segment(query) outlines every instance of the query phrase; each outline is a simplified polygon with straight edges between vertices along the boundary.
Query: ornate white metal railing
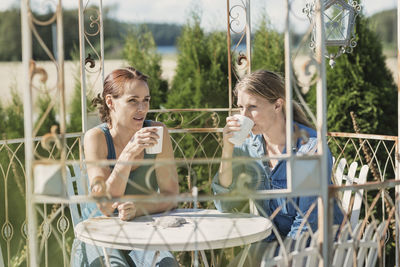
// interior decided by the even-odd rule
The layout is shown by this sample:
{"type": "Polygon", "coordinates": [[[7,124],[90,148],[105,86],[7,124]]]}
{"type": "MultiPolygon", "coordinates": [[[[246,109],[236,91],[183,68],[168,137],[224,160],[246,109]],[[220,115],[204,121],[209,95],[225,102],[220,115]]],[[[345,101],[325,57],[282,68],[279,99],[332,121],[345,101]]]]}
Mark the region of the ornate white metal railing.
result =
{"type": "MultiPolygon", "coordinates": [[[[366,224],[386,222],[385,229],[386,236],[383,242],[379,244],[380,260],[384,261],[385,250],[392,252],[394,248],[389,242],[394,242],[396,222],[393,217],[398,216],[394,209],[395,203],[399,201],[394,192],[394,188],[399,181],[394,180],[396,137],[371,135],[336,133],[329,133],[328,138],[330,147],[336,159],[335,170],[340,159],[344,157],[348,163],[357,162],[361,165],[366,164],[370,167],[367,185],[351,185],[333,186],[330,190],[330,199],[339,197],[337,193],[347,190],[357,191],[364,188],[362,199],[362,209],[360,215],[360,220],[364,219],[366,224]],[[369,152],[364,149],[367,144],[369,152]]],[[[182,194],[178,198],[180,207],[185,208],[193,207],[194,201],[193,197],[184,192],[191,192],[195,185],[199,190],[198,207],[207,208],[213,207],[212,201],[217,198],[211,194],[211,181],[218,168],[219,158],[221,150],[221,128],[216,127],[209,129],[200,128],[182,129],[170,129],[173,142],[182,194]],[[209,144],[211,139],[217,148],[211,154],[204,144],[209,144]],[[196,148],[188,154],[185,143],[196,144],[196,148]]],[[[27,239],[26,213],[20,210],[25,210],[25,206],[21,204],[21,199],[25,199],[25,190],[24,141],[20,139],[0,141],[1,173],[0,185],[4,190],[4,200],[1,208],[4,212],[4,222],[1,226],[2,232],[1,244],[5,251],[4,256],[6,264],[10,266],[26,261],[26,257],[29,252],[21,243],[26,243],[27,239]]],[[[92,198],[59,199],[52,197],[40,196],[35,199],[39,202],[35,206],[39,226],[38,230],[39,252],[41,264],[50,266],[55,263],[60,263],[62,258],[65,265],[69,265],[72,241],[74,237],[69,211],[66,207],[70,204],[83,201],[93,201],[92,198]],[[56,200],[62,204],[52,204],[56,200]],[[47,257],[51,255],[60,255],[56,257],[47,257]]],[[[79,162],[81,142],[81,134],[67,134],[66,138],[67,148],[67,163],[79,162]]],[[[34,143],[35,154],[43,158],[54,159],[58,153],[56,144],[52,144],[47,152],[39,145],[43,139],[38,137],[34,143]]],[[[214,262],[222,264],[233,252],[232,248],[216,252],[214,262]]],[[[250,198],[255,199],[273,198],[282,196],[295,197],[296,193],[268,195],[252,192],[250,198]]],[[[235,200],[249,198],[246,194],[238,195],[234,194],[223,198],[235,200]]],[[[176,255],[182,263],[189,254],[183,252],[176,255]]],[[[347,166],[344,172],[347,173],[347,166]]]]}

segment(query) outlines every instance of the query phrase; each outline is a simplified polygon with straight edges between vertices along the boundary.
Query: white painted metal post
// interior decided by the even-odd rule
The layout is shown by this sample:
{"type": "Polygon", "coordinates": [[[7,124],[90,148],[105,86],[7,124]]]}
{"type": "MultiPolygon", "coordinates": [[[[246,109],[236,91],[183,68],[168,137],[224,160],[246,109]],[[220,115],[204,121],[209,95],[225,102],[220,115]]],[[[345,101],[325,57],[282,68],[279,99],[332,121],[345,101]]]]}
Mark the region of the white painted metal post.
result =
{"type": "MultiPolygon", "coordinates": [[[[56,23],[57,45],[57,55],[55,55],[57,60],[58,70],[58,76],[57,74],[58,81],[57,85],[60,95],[60,132],[62,148],[61,149],[61,160],[62,166],[65,166],[66,156],[67,158],[66,146],[67,148],[65,135],[67,130],[66,129],[66,105],[65,88],[64,53],[64,33],[62,5],[62,1],[60,0],[58,2],[56,13],[57,15],[56,23]]],[[[63,263],[66,267],[68,262],[66,248],[64,245],[62,249],[63,255],[63,263]]],[[[67,177],[66,168],[62,168],[62,175],[65,187],[67,183],[66,178],[67,177]]]]}
{"type": "Polygon", "coordinates": [[[318,153],[322,156],[320,157],[321,175],[322,173],[320,196],[318,202],[318,211],[319,217],[318,226],[320,235],[319,236],[319,244],[322,245],[323,266],[328,267],[331,261],[330,253],[331,251],[331,236],[329,230],[332,224],[332,216],[329,205],[328,184],[328,178],[327,161],[327,148],[326,146],[327,142],[326,136],[327,132],[326,117],[326,75],[325,60],[324,56],[325,52],[325,38],[324,36],[325,32],[323,20],[324,5],[322,0],[317,0],[316,3],[315,15],[316,23],[316,60],[318,63],[320,76],[317,85],[317,125],[318,147],[318,153]]]}
{"type": "Polygon", "coordinates": [[[250,0],[246,0],[246,29],[245,27],[246,33],[246,49],[247,65],[248,63],[247,69],[247,73],[251,73],[251,20],[250,15],[251,17],[250,11],[251,7],[250,4],[250,0]]]}
{"type": "Polygon", "coordinates": [[[285,51],[285,86],[286,118],[286,153],[290,156],[286,164],[287,172],[287,187],[290,191],[292,188],[292,179],[293,159],[293,155],[292,151],[293,143],[292,137],[293,131],[293,116],[292,97],[291,74],[292,74],[290,48],[291,50],[290,41],[290,33],[289,29],[290,25],[290,4],[289,0],[286,0],[286,13],[284,41],[285,51]]]}
{"type": "MultiPolygon", "coordinates": [[[[66,143],[65,139],[66,127],[66,111],[65,90],[65,86],[64,79],[65,81],[64,72],[64,44],[63,23],[62,2],[59,0],[57,8],[57,49],[58,53],[57,57],[58,73],[58,81],[57,85],[60,95],[60,131],[62,146],[61,160],[64,161],[66,156],[66,143]]],[[[66,162],[61,162],[64,163],[66,162]]]]}
{"type": "Polygon", "coordinates": [[[227,38],[228,64],[228,87],[229,107],[229,116],[231,115],[232,103],[232,69],[231,64],[232,66],[231,60],[232,62],[231,45],[231,38],[230,29],[231,31],[230,22],[230,2],[231,1],[227,0],[227,38]]]}
{"type": "MultiPolygon", "coordinates": [[[[395,160],[396,168],[396,174],[395,176],[396,180],[400,180],[400,170],[399,166],[400,154],[400,37],[400,0],[398,0],[397,9],[397,34],[398,38],[397,39],[398,43],[397,44],[397,71],[398,101],[398,133],[396,153],[396,162],[395,160]]],[[[399,219],[400,207],[398,199],[400,196],[400,186],[396,186],[395,190],[397,199],[395,199],[396,213],[395,211],[396,234],[396,238],[395,242],[396,244],[395,248],[396,260],[396,267],[400,267],[400,240],[399,236],[400,232],[399,219]]]]}
{"type": "Polygon", "coordinates": [[[85,50],[84,23],[83,0],[79,0],[79,35],[80,57],[80,70],[81,92],[81,101],[82,123],[82,132],[86,132],[88,127],[87,118],[86,95],[86,84],[85,61],[85,54],[86,54],[85,50]]]}
{"type": "Polygon", "coordinates": [[[37,245],[36,241],[37,235],[37,225],[35,209],[35,205],[33,199],[33,176],[32,172],[33,154],[33,136],[32,97],[30,73],[30,62],[32,58],[32,35],[29,20],[32,19],[29,10],[29,0],[21,0],[21,24],[22,46],[22,69],[23,67],[22,76],[23,101],[24,105],[24,137],[25,135],[24,143],[25,161],[26,193],[26,211],[28,234],[28,253],[27,260],[30,267],[34,267],[38,266],[37,255],[37,245]]]}
{"type": "Polygon", "coordinates": [[[103,92],[104,78],[105,80],[104,69],[104,37],[103,18],[103,13],[102,4],[102,0],[100,0],[99,8],[100,20],[100,38],[101,60],[101,75],[102,79],[101,86],[103,92]]]}

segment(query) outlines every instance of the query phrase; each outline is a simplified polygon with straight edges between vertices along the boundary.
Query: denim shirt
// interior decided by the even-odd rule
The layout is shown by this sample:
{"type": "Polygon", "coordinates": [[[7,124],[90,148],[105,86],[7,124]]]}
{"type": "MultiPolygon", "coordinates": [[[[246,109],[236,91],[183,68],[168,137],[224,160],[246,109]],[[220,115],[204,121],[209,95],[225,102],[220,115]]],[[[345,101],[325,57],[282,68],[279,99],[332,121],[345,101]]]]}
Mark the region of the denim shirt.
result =
{"type": "MultiPolygon", "coordinates": [[[[286,160],[280,160],[272,170],[269,166],[269,162],[259,160],[266,155],[265,141],[261,134],[257,135],[251,134],[241,146],[234,146],[233,157],[249,157],[254,159],[254,161],[244,163],[233,163],[232,168],[233,179],[232,184],[228,187],[224,187],[219,184],[219,173],[216,174],[212,183],[212,187],[214,194],[227,193],[237,189],[242,190],[243,182],[238,183],[238,177],[243,174],[248,177],[246,181],[249,189],[256,190],[260,190],[283,189],[287,188],[286,165],[286,160]]],[[[298,231],[302,223],[303,217],[287,198],[280,197],[271,199],[257,200],[257,209],[261,215],[271,216],[278,207],[282,207],[273,220],[276,227],[282,237],[288,236],[295,239],[298,231]]],[[[293,151],[298,155],[314,151],[317,145],[317,138],[316,131],[303,125],[298,123],[294,123],[301,129],[305,130],[309,136],[308,142],[303,145],[301,137],[297,140],[296,147],[293,151]]],[[[214,203],[217,209],[221,211],[227,211],[240,210],[245,206],[247,201],[227,201],[215,200],[214,203]]],[[[292,200],[300,210],[302,214],[306,214],[311,205],[318,199],[314,196],[293,197],[292,200]]],[[[308,223],[314,232],[318,227],[318,209],[316,205],[308,218],[308,223]]],[[[334,224],[340,224],[344,216],[335,202],[334,207],[334,224]]],[[[328,171],[329,182],[331,185],[332,156],[328,148],[328,171]]],[[[265,241],[270,241],[276,239],[275,235],[273,232],[265,241]]],[[[307,224],[304,224],[300,232],[307,231],[307,224]]],[[[286,149],[282,152],[285,153],[286,149]]]]}

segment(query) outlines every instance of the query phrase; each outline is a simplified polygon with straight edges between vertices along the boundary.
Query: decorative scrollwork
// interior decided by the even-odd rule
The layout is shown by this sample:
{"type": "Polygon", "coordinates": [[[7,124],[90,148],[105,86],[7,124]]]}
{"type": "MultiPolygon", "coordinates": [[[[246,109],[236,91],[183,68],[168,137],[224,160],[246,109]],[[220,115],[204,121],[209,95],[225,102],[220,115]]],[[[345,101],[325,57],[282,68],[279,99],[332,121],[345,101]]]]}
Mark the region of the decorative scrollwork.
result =
{"type": "Polygon", "coordinates": [[[156,121],[162,121],[170,128],[179,129],[183,128],[184,117],[182,113],[178,112],[166,112],[168,113],[161,112],[163,113],[158,113],[156,116],[156,121]]]}
{"type": "Polygon", "coordinates": [[[359,13],[360,12],[362,8],[361,7],[357,1],[353,1],[351,4],[356,12],[359,13]]]}
{"type": "Polygon", "coordinates": [[[352,39],[349,40],[348,46],[344,47],[345,51],[345,53],[349,53],[353,52],[353,50],[357,45],[356,36],[353,36],[352,39]]]}
{"type": "Polygon", "coordinates": [[[27,239],[28,237],[27,225],[26,220],[25,220],[22,225],[21,228],[21,233],[24,238],[27,239]]]}
{"type": "Polygon", "coordinates": [[[91,64],[89,66],[89,68],[94,68],[96,64],[95,65],[95,60],[92,58],[90,53],[88,53],[88,55],[85,60],[85,65],[89,64],[87,63],[91,64]]]}
{"type": "Polygon", "coordinates": [[[88,17],[89,21],[90,21],[88,30],[86,27],[84,30],[84,37],[89,48],[91,52],[88,56],[87,60],[85,60],[85,70],[91,74],[97,74],[96,81],[100,76],[101,69],[103,64],[95,64],[95,60],[101,61],[102,59],[99,53],[96,49],[97,46],[92,43],[94,41],[93,37],[97,36],[100,37],[101,29],[101,14],[99,10],[92,7],[88,8],[85,8],[83,12],[84,16],[88,17]],[[87,67],[86,65],[87,63],[91,64],[87,67]]]}
{"type": "Polygon", "coordinates": [[[303,65],[301,69],[301,73],[304,75],[299,75],[299,76],[296,82],[299,84],[302,89],[302,93],[304,94],[308,92],[310,87],[316,83],[318,79],[317,73],[318,69],[318,63],[313,58],[309,58],[303,65]]]}
{"type": "Polygon", "coordinates": [[[30,77],[31,81],[33,81],[35,75],[39,74],[40,75],[41,75],[40,81],[43,83],[46,83],[48,79],[48,75],[45,69],[37,66],[35,61],[31,60],[29,65],[30,77]]]}
{"type": "Polygon", "coordinates": [[[315,7],[314,3],[307,3],[305,6],[305,8],[303,8],[302,12],[307,15],[308,18],[311,24],[313,22],[314,10],[314,5],[315,7]]]}
{"type": "Polygon", "coordinates": [[[243,11],[244,13],[244,18],[246,18],[246,6],[242,1],[242,5],[236,5],[232,6],[229,10],[229,28],[232,32],[237,34],[241,33],[245,31],[246,22],[243,23],[240,18],[243,17],[243,11]]]}
{"type": "Polygon", "coordinates": [[[238,58],[237,57],[237,62],[235,67],[234,72],[233,72],[237,79],[239,79],[245,75],[248,69],[249,61],[247,57],[247,56],[240,52],[238,58]]]}
{"type": "Polygon", "coordinates": [[[217,128],[219,125],[220,121],[220,117],[217,112],[212,112],[211,117],[212,123],[212,127],[217,128]]]}
{"type": "Polygon", "coordinates": [[[88,8],[84,10],[84,13],[90,12],[94,12],[96,14],[94,15],[89,15],[90,24],[89,25],[90,29],[94,31],[92,32],[88,32],[85,28],[85,34],[88,36],[95,36],[99,34],[100,32],[101,27],[100,22],[100,18],[101,18],[99,10],[92,8],[88,8]]]}
{"type": "Polygon", "coordinates": [[[13,235],[13,228],[12,224],[8,221],[5,221],[7,222],[3,225],[2,230],[2,234],[4,239],[8,242],[12,239],[13,235]]]}
{"type": "Polygon", "coordinates": [[[51,86],[47,85],[49,75],[48,74],[46,70],[42,67],[37,66],[36,62],[34,60],[30,60],[29,68],[31,85],[32,89],[39,92],[43,94],[47,94],[51,91],[53,91],[57,88],[55,84],[51,86]],[[35,78],[38,77],[37,79],[35,78]]]}
{"type": "Polygon", "coordinates": [[[68,218],[64,215],[62,215],[59,219],[57,223],[57,228],[60,233],[64,234],[68,231],[69,227],[69,222],[68,218]]]}
{"type": "Polygon", "coordinates": [[[44,238],[48,239],[50,236],[52,231],[51,228],[50,223],[46,220],[42,223],[41,227],[41,231],[44,238]]]}
{"type": "Polygon", "coordinates": [[[48,26],[52,24],[56,21],[58,11],[59,12],[61,12],[61,8],[59,8],[59,6],[55,1],[47,0],[46,1],[42,1],[40,5],[39,4],[40,9],[44,11],[48,14],[49,14],[52,9],[54,13],[50,18],[49,18],[45,20],[40,20],[34,16],[33,15],[35,13],[32,13],[32,20],[36,25],[44,26],[48,26]]]}
{"type": "MultiPolygon", "coordinates": [[[[57,133],[58,126],[57,125],[53,125],[52,127],[51,125],[50,133],[45,134],[42,138],[42,139],[40,143],[42,148],[49,152],[50,155],[53,155],[53,157],[58,157],[60,153],[62,148],[62,144],[60,139],[57,133]],[[54,148],[57,148],[57,153],[53,154],[54,148]]],[[[40,156],[36,151],[34,154],[40,158],[49,158],[40,156]]]]}
{"type": "Polygon", "coordinates": [[[242,64],[246,64],[247,66],[248,62],[247,56],[240,52],[237,60],[237,63],[240,67],[242,64]]]}

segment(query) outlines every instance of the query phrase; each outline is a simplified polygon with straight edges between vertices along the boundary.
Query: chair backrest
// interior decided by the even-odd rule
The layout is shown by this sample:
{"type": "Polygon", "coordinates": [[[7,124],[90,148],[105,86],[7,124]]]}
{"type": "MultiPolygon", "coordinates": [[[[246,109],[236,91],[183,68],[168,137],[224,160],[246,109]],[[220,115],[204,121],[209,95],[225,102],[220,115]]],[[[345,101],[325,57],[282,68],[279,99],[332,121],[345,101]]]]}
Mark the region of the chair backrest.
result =
{"type": "MultiPolygon", "coordinates": [[[[358,164],[357,162],[352,162],[349,166],[347,175],[343,173],[347,165],[346,159],[342,158],[338,163],[337,167],[335,172],[334,181],[336,185],[342,185],[343,183],[346,185],[357,184],[361,184],[366,183],[369,168],[368,165],[363,165],[360,170],[358,177],[356,175],[358,164]]],[[[353,193],[352,190],[346,190],[343,194],[340,202],[343,209],[350,217],[350,223],[353,229],[355,229],[359,219],[361,207],[363,200],[363,194],[364,190],[360,189],[353,193]]]]}
{"type": "MultiPolygon", "coordinates": [[[[357,258],[356,266],[364,266],[371,267],[375,266],[378,258],[378,250],[382,249],[379,245],[381,241],[385,239],[385,222],[382,222],[378,225],[373,222],[367,225],[363,231],[363,222],[361,219],[353,229],[348,225],[344,225],[333,246],[333,261],[329,266],[336,267],[353,267],[354,252],[357,258]],[[358,241],[356,240],[362,230],[362,239],[358,241]]],[[[318,248],[318,232],[313,234],[309,247],[301,246],[301,253],[295,251],[291,252],[294,266],[294,261],[295,257],[307,255],[307,262],[299,261],[303,264],[297,266],[303,266],[310,267],[319,265],[318,248]]],[[[338,225],[334,225],[332,232],[333,237],[337,235],[338,225]]]]}
{"type": "Polygon", "coordinates": [[[357,257],[357,266],[365,266],[369,267],[376,266],[376,262],[378,257],[378,250],[380,247],[380,242],[384,237],[385,222],[381,222],[378,226],[374,223],[372,223],[367,226],[363,237],[359,244],[360,248],[357,257]]]}
{"type": "MultiPolygon", "coordinates": [[[[68,196],[81,195],[85,195],[87,191],[88,185],[88,180],[84,174],[79,164],[73,164],[72,167],[74,175],[72,175],[70,170],[67,166],[67,192],[68,196]]],[[[82,221],[81,212],[87,205],[84,203],[76,204],[78,203],[70,203],[69,206],[74,229],[75,225],[81,221],[82,221]]]]}
{"type": "Polygon", "coordinates": [[[356,260],[357,258],[356,266],[366,266],[371,267],[376,265],[378,255],[379,243],[384,237],[385,222],[381,222],[378,227],[374,222],[367,225],[363,231],[363,221],[361,219],[353,230],[346,226],[342,227],[338,240],[334,244],[334,254],[332,267],[352,267],[353,265],[354,253],[356,253],[356,260]],[[361,230],[363,232],[361,240],[357,240],[361,230]]]}

